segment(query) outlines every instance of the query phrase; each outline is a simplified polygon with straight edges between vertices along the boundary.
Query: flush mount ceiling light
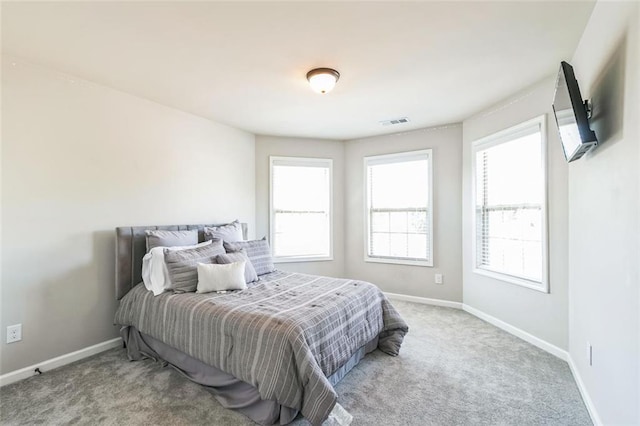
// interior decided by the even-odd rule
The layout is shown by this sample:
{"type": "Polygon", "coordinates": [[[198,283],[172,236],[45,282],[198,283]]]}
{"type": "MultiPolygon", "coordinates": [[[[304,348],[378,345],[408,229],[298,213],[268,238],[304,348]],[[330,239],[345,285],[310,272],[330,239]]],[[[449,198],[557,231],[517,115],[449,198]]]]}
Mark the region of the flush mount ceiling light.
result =
{"type": "Polygon", "coordinates": [[[329,68],[317,68],[312,70],[307,73],[307,79],[312,89],[316,92],[321,94],[325,94],[333,89],[340,76],[339,72],[333,69],[329,68]]]}

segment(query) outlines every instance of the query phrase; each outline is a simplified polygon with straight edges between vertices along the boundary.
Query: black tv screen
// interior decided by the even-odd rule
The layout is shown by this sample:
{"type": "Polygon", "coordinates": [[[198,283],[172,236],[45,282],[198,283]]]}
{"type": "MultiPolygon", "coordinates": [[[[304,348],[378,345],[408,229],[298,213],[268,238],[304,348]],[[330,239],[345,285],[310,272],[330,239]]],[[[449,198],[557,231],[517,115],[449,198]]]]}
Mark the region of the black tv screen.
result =
{"type": "Polygon", "coordinates": [[[565,157],[568,162],[576,160],[580,158],[597,143],[596,134],[590,129],[588,112],[585,104],[582,99],[577,81],[574,74],[573,68],[569,63],[562,61],[556,82],[555,93],[553,103],[553,109],[560,136],[565,157]]]}

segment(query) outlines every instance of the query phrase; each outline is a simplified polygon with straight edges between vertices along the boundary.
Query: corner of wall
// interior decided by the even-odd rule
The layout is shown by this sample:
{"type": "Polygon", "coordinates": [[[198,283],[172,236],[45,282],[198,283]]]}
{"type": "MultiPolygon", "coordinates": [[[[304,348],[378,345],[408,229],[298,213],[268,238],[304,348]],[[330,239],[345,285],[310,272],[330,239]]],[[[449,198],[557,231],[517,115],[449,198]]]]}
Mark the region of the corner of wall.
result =
{"type": "Polygon", "coordinates": [[[640,4],[636,2],[611,2],[601,1],[596,4],[572,60],[583,97],[592,99],[595,108],[591,124],[599,140],[599,145],[569,167],[569,291],[570,315],[569,326],[571,366],[595,421],[604,424],[640,424],[640,254],[640,238],[629,238],[640,234],[640,129],[638,100],[640,93],[640,4]],[[586,356],[588,347],[592,358],[586,356]]]}

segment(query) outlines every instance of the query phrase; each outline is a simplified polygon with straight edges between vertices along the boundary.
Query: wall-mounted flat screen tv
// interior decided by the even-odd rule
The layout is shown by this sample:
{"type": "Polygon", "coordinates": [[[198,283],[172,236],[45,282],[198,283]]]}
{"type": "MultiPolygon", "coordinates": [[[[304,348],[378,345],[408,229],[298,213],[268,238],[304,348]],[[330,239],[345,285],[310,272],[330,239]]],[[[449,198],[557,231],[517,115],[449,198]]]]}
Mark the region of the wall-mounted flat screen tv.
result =
{"type": "Polygon", "coordinates": [[[553,106],[554,114],[559,131],[565,158],[569,162],[579,159],[588,151],[597,144],[596,134],[590,128],[589,121],[590,111],[589,104],[583,101],[573,69],[571,65],[563,61],[557,77],[553,106]]]}

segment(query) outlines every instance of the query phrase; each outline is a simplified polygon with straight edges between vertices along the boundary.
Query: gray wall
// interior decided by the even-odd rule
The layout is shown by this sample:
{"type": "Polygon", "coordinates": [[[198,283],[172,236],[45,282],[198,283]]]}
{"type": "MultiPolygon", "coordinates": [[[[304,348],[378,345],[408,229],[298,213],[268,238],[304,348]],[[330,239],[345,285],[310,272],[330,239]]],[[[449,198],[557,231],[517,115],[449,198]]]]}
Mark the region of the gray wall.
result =
{"type": "Polygon", "coordinates": [[[256,184],[256,235],[260,238],[265,235],[269,236],[269,156],[280,156],[322,158],[329,158],[333,160],[333,261],[277,263],[276,267],[281,269],[312,274],[340,277],[345,275],[344,264],[344,144],[340,141],[270,136],[256,136],[255,168],[256,184]]]}
{"type": "Polygon", "coordinates": [[[345,146],[346,184],[345,202],[346,220],[346,275],[350,278],[361,279],[375,283],[384,291],[422,297],[441,299],[458,302],[462,301],[461,254],[461,151],[462,129],[461,125],[451,125],[399,134],[380,136],[348,141],[345,146]],[[429,148],[433,149],[434,209],[434,267],[429,267],[374,263],[364,262],[364,203],[363,158],[367,156],[416,150],[429,148]],[[436,285],[434,282],[434,273],[444,274],[444,285],[436,285]]]}
{"type": "Polygon", "coordinates": [[[564,350],[568,349],[568,316],[567,311],[568,299],[567,234],[567,169],[551,110],[555,79],[548,78],[505,101],[464,121],[463,170],[463,214],[462,218],[463,236],[464,303],[523,330],[564,350]],[[544,293],[474,273],[472,254],[472,218],[473,212],[471,167],[472,163],[472,142],[483,137],[543,114],[547,114],[547,152],[549,248],[549,272],[550,294],[544,293]]]}
{"type": "Polygon", "coordinates": [[[603,424],[640,424],[640,187],[640,68],[639,64],[640,40],[639,36],[640,8],[639,3],[598,2],[572,60],[584,98],[592,98],[594,106],[592,126],[599,140],[599,146],[580,160],[569,165],[569,318],[570,354],[603,424]],[[589,366],[587,354],[587,341],[593,346],[593,365],[589,366]]]}
{"type": "Polygon", "coordinates": [[[0,373],[5,373],[93,345],[118,336],[112,323],[116,304],[114,298],[114,227],[124,225],[226,222],[237,218],[248,223],[252,232],[255,212],[254,135],[45,68],[26,64],[14,58],[2,57],[2,287],[1,324],[2,336],[0,373]],[[23,324],[23,341],[6,345],[3,335],[7,325],[23,324]]]}

